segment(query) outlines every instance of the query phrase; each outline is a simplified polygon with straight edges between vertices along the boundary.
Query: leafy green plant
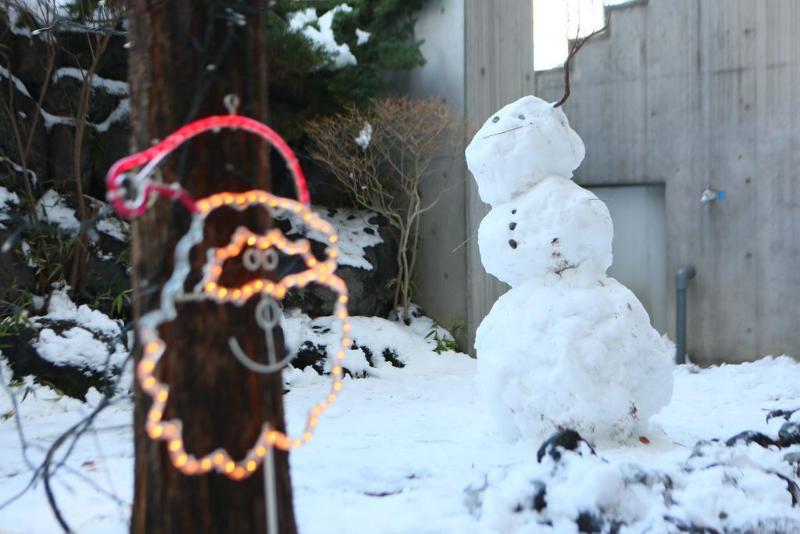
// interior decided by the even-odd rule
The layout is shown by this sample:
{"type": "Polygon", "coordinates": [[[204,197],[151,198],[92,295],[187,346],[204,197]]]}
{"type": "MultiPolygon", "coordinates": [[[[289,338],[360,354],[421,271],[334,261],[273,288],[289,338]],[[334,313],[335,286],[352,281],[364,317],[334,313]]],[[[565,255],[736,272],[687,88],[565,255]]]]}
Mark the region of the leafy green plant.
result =
{"type": "Polygon", "coordinates": [[[111,317],[122,317],[126,308],[130,305],[133,290],[129,288],[118,290],[110,289],[103,293],[95,296],[94,302],[90,303],[93,309],[109,310],[111,317]]]}
{"type": "Polygon", "coordinates": [[[33,296],[29,291],[22,289],[18,289],[15,284],[10,288],[3,290],[0,300],[0,343],[0,349],[9,347],[5,340],[8,337],[16,336],[21,328],[29,326],[30,322],[28,318],[29,310],[33,309],[33,296]]]}
{"type": "Polygon", "coordinates": [[[18,249],[23,257],[33,269],[40,289],[47,289],[53,282],[65,279],[67,275],[66,267],[81,243],[72,236],[48,225],[39,224],[32,227],[25,234],[25,242],[28,247],[18,249]]]}
{"type": "Polygon", "coordinates": [[[437,346],[433,349],[437,354],[441,354],[445,352],[452,351],[457,352],[459,349],[458,345],[455,339],[441,327],[438,323],[434,322],[429,332],[425,337],[425,339],[429,339],[435,341],[437,346]]]}

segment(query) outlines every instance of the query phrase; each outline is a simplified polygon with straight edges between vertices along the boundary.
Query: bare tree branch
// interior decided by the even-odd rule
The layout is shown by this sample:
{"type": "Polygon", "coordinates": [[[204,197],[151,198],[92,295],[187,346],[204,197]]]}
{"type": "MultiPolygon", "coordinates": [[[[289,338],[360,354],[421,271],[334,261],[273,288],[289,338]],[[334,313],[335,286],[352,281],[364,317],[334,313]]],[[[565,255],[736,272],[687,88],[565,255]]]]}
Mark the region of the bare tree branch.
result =
{"type": "MultiPolygon", "coordinates": [[[[611,15],[611,11],[607,9],[605,22],[604,26],[596,30],[581,39],[576,35],[575,39],[571,41],[569,53],[564,63],[564,92],[562,96],[553,106],[557,108],[563,105],[568,99],[571,93],[570,84],[570,68],[572,60],[575,56],[586,43],[595,36],[606,31],[609,26],[611,15]]],[[[581,30],[578,27],[578,32],[581,30]]]]}
{"type": "Polygon", "coordinates": [[[358,205],[383,215],[398,232],[397,277],[395,281],[395,306],[401,306],[407,320],[410,303],[421,216],[438,202],[442,193],[427,206],[422,204],[420,186],[423,181],[445,170],[452,157],[439,157],[453,155],[460,130],[447,105],[438,99],[412,100],[407,97],[387,97],[376,101],[363,110],[352,106],[336,116],[311,122],[307,128],[312,141],[311,157],[331,172],[358,205]]]}

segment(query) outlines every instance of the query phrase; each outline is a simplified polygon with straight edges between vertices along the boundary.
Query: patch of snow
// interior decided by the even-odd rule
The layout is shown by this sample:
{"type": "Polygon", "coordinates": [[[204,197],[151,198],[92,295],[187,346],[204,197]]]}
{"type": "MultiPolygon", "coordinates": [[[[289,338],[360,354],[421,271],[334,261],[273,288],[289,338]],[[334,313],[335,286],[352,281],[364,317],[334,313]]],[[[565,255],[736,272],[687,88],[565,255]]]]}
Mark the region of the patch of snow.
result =
{"type": "Polygon", "coordinates": [[[19,206],[19,198],[17,194],[0,185],[0,228],[5,228],[5,226],[1,223],[9,219],[8,211],[13,206],[19,206]]]}
{"type": "MultiPolygon", "coordinates": [[[[87,122],[88,126],[100,132],[106,132],[114,124],[123,121],[129,116],[130,110],[130,98],[124,98],[119,101],[117,106],[108,116],[105,120],[99,123],[87,122]]],[[[57,115],[47,112],[44,108],[39,109],[45,127],[48,131],[56,125],[62,125],[75,126],[75,118],[57,115]]],[[[0,77],[10,79],[19,92],[32,99],[31,95],[24,83],[5,68],[0,65],[0,77]]],[[[119,91],[121,88],[115,85],[124,83],[102,78],[100,84],[108,84],[110,90],[119,91]]]]}
{"type": "Polygon", "coordinates": [[[674,466],[664,472],[627,462],[609,461],[591,453],[585,445],[576,452],[562,451],[558,460],[546,454],[540,464],[533,459],[508,471],[501,468],[489,477],[481,509],[480,524],[490,532],[518,532],[537,527],[546,532],[574,531],[579,516],[593,517],[606,532],[614,520],[624,526],[623,532],[678,532],[680,526],[690,525],[698,529],[725,532],[791,532],[800,527],[800,511],[794,508],[786,480],[793,476],[791,467],[782,460],[782,454],[752,446],[727,447],[719,443],[713,443],[694,452],[686,462],[674,466]],[[786,529],[773,530],[770,525],[785,525],[786,529]]]}
{"type": "Polygon", "coordinates": [[[368,43],[371,37],[371,33],[357,28],[356,30],[357,42],[357,46],[361,46],[368,43]]]}
{"type": "MultiPolygon", "coordinates": [[[[126,82],[108,79],[95,74],[91,78],[91,84],[93,88],[98,88],[103,89],[107,94],[118,96],[127,96],[129,93],[129,84],[126,82]]],[[[52,76],[52,80],[55,84],[62,78],[72,78],[82,83],[87,75],[87,70],[72,67],[62,67],[55,70],[52,76]]]]}
{"type": "Polygon", "coordinates": [[[353,10],[348,4],[344,3],[334,7],[319,17],[314,8],[310,8],[289,14],[289,31],[294,33],[301,32],[310,42],[330,56],[333,61],[333,68],[338,69],[352,65],[357,65],[357,60],[346,43],[337,43],[332,27],[335,16],[339,13],[349,13],[353,10]],[[316,23],[317,27],[312,26],[316,23]]]}
{"type": "Polygon", "coordinates": [[[36,264],[34,262],[32,257],[30,244],[26,240],[21,240],[20,245],[21,250],[26,262],[26,265],[34,270],[36,268],[36,264]]]}
{"type": "Polygon", "coordinates": [[[81,368],[102,369],[108,365],[118,367],[123,363],[129,353],[121,344],[117,344],[116,348],[112,353],[106,343],[96,338],[92,332],[80,327],[73,327],[58,334],[51,329],[47,328],[40,330],[38,338],[33,344],[39,355],[46,360],[59,366],[68,365],[81,368]]]}
{"type": "Polygon", "coordinates": [[[97,230],[106,234],[120,241],[126,241],[129,230],[129,224],[125,221],[123,221],[114,217],[107,217],[98,220],[96,224],[97,230]]]}
{"type": "Polygon", "coordinates": [[[107,132],[113,124],[125,121],[128,117],[130,113],[130,98],[125,98],[120,100],[116,108],[100,123],[88,123],[89,126],[100,132],[107,132]]]}
{"type": "MultiPolygon", "coordinates": [[[[78,306],[70,299],[67,288],[53,290],[50,296],[46,315],[41,317],[53,321],[67,321],[74,322],[89,330],[114,337],[119,336],[121,332],[120,323],[110,318],[99,310],[94,310],[85,304],[78,306]]],[[[31,318],[35,323],[38,318],[31,318]]]]}
{"type": "Polygon", "coordinates": [[[24,26],[20,26],[21,18],[22,13],[15,7],[9,6],[7,10],[8,16],[9,28],[12,33],[19,36],[28,37],[32,37],[32,31],[28,28],[24,26]]]}
{"type": "MultiPolygon", "coordinates": [[[[359,349],[349,350],[344,367],[354,374],[374,374],[376,368],[380,369],[388,366],[381,356],[385,349],[391,349],[396,355],[398,360],[404,364],[413,364],[415,359],[429,356],[435,347],[435,343],[418,334],[415,330],[403,324],[377,317],[364,317],[356,316],[349,319],[352,327],[351,337],[358,346],[367,347],[373,351],[373,366],[370,366],[363,351],[359,349]]],[[[285,334],[286,346],[288,353],[296,353],[302,342],[307,341],[327,347],[328,359],[326,371],[332,366],[341,336],[338,320],[330,315],[313,319],[302,313],[289,310],[281,324],[285,334]]]]}
{"type": "Polygon", "coordinates": [[[0,163],[4,163],[11,167],[11,169],[21,174],[27,175],[30,180],[32,185],[36,185],[38,181],[38,177],[36,173],[30,169],[26,169],[21,166],[8,158],[0,156],[0,163]]]}
{"type": "MultiPolygon", "coordinates": [[[[365,249],[383,243],[378,225],[369,221],[378,215],[368,210],[332,209],[314,206],[312,210],[335,227],[339,237],[339,265],[348,266],[371,271],[373,267],[366,258],[365,249]]],[[[300,221],[286,213],[279,213],[274,216],[279,220],[289,220],[292,226],[286,235],[299,236],[327,244],[327,237],[319,231],[311,230],[300,221]]]]}
{"type": "MultiPolygon", "coordinates": [[[[98,534],[127,532],[133,486],[133,437],[131,403],[121,399],[103,411],[95,422],[96,431],[87,433],[77,443],[73,454],[55,476],[53,489],[75,532],[98,534]],[[118,502],[107,495],[118,495],[118,502]]],[[[96,389],[90,389],[86,396],[86,403],[61,395],[48,387],[37,383],[29,376],[8,388],[17,397],[17,413],[5,389],[0,388],[0,450],[5,459],[0,465],[0,503],[25,487],[32,474],[21,453],[20,441],[15,428],[15,417],[19,416],[29,447],[26,454],[33,466],[39,465],[45,457],[48,448],[60,434],[87,416],[104,397],[96,389]]],[[[61,532],[48,505],[40,482],[29,492],[0,512],[0,530],[9,534],[35,533],[40,534],[56,534],[61,532]]],[[[0,355],[0,379],[7,385],[12,373],[0,355]]]]}
{"type": "Polygon", "coordinates": [[[0,76],[10,80],[17,90],[25,96],[31,98],[31,95],[28,90],[24,83],[18,78],[9,72],[9,70],[2,66],[0,66],[0,76]]]}
{"type": "Polygon", "coordinates": [[[74,234],[78,232],[80,228],[80,223],[76,215],[75,210],[69,207],[64,200],[56,191],[51,189],[49,190],[40,198],[35,207],[35,212],[38,218],[43,221],[51,224],[55,224],[68,233],[74,234]]]}
{"type": "Polygon", "coordinates": [[[356,144],[362,148],[365,152],[370,145],[373,133],[373,127],[369,122],[365,122],[363,127],[359,134],[355,139],[356,144]]]}
{"type": "MultiPolygon", "coordinates": [[[[322,417],[313,442],[290,455],[291,471],[299,530],[307,534],[338,532],[370,534],[381,524],[386,532],[402,533],[423,532],[577,532],[576,524],[567,520],[584,504],[602,504],[620,516],[635,519],[653,532],[673,532],[657,512],[668,507],[672,513],[709,525],[744,525],[771,517],[796,518],[797,510],[787,501],[786,482],[781,487],[766,470],[774,470],[799,480],[782,459],[784,451],[754,447],[710,447],[704,456],[687,460],[698,437],[724,439],[746,428],[774,435],[781,421],[765,422],[766,409],[800,406],[800,365],[789,357],[767,358],[754,363],[702,369],[686,366],[675,368],[675,393],[672,403],[654,418],[662,429],[648,434],[650,445],[595,443],[598,456],[570,456],[559,468],[552,462],[535,463],[535,449],[522,444],[508,444],[489,436],[474,384],[476,361],[463,355],[449,354],[438,356],[429,351],[417,353],[405,369],[384,368],[378,376],[363,380],[346,379],[339,401],[322,417]],[[544,514],[534,513],[523,498],[531,495],[530,479],[539,475],[549,484],[544,514]],[[476,515],[464,500],[465,487],[487,483],[476,515]],[[657,474],[674,475],[673,504],[664,503],[657,474]],[[723,477],[725,469],[708,466],[721,461],[734,467],[723,477]],[[643,475],[651,477],[652,483],[635,482],[643,475]],[[545,516],[555,520],[553,525],[539,523],[545,516]],[[738,481],[739,488],[726,484],[725,479],[738,481]],[[507,525],[508,529],[492,530],[494,524],[507,525]]],[[[100,414],[97,439],[80,439],[64,470],[59,471],[53,490],[67,519],[78,533],[127,533],[133,489],[132,404],[125,399],[100,414]],[[116,495],[120,503],[99,492],[97,486],[116,495]]],[[[19,408],[34,463],[42,460],[47,445],[95,406],[101,397],[93,390],[86,404],[63,397],[29,379],[14,388],[19,399],[29,390],[19,408]]],[[[41,484],[1,511],[0,529],[14,532],[61,533],[49,508],[41,484]]],[[[310,371],[287,370],[292,389],[284,396],[289,429],[296,432],[304,426],[308,409],[329,391],[329,379],[310,371]]],[[[0,503],[26,486],[31,472],[22,459],[12,416],[0,418],[0,503]]],[[[0,390],[0,415],[13,410],[7,396],[0,390]]],[[[0,361],[1,378],[7,383],[8,369],[0,361]]],[[[776,528],[769,532],[792,532],[793,528],[776,528]]],[[[640,532],[644,529],[623,528],[621,532],[640,532]]]]}
{"type": "Polygon", "coordinates": [[[307,8],[300,11],[292,12],[288,14],[288,32],[295,33],[299,32],[308,25],[317,21],[318,19],[317,13],[315,8],[307,8]]]}

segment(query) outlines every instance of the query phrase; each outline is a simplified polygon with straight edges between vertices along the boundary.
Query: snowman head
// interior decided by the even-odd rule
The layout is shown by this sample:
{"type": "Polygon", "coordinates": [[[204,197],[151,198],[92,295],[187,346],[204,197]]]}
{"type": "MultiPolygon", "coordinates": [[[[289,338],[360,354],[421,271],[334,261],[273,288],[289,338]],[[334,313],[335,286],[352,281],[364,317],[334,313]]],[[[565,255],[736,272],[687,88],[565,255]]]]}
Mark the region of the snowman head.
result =
{"type": "Polygon", "coordinates": [[[557,176],[551,176],[543,179],[528,192],[508,202],[495,206],[482,221],[479,228],[479,245],[482,262],[487,272],[511,286],[517,286],[529,279],[553,274],[558,275],[569,269],[594,269],[603,273],[612,263],[613,224],[607,207],[593,194],[568,179],[557,176]]]}
{"type": "Polygon", "coordinates": [[[559,108],[534,96],[526,96],[504,107],[490,117],[474,137],[466,150],[467,164],[477,183],[479,195],[483,201],[493,206],[506,202],[526,191],[545,177],[553,175],[569,178],[584,158],[585,150],[582,140],[570,127],[567,118],[559,108]]]}

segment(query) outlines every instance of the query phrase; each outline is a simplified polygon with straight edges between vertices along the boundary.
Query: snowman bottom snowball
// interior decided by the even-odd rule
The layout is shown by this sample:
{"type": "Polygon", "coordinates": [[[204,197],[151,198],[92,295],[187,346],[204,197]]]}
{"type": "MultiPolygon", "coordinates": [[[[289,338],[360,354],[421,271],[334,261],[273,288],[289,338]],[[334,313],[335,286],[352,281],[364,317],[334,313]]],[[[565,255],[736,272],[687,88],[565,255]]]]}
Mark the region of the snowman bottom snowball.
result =
{"type": "Polygon", "coordinates": [[[672,344],[651,327],[647,313],[631,291],[597,269],[579,268],[541,280],[515,287],[499,299],[477,330],[475,346],[478,353],[477,385],[484,402],[504,436],[510,439],[541,439],[552,432],[570,427],[590,439],[624,440],[645,427],[649,419],[670,401],[673,385],[672,344]]]}

